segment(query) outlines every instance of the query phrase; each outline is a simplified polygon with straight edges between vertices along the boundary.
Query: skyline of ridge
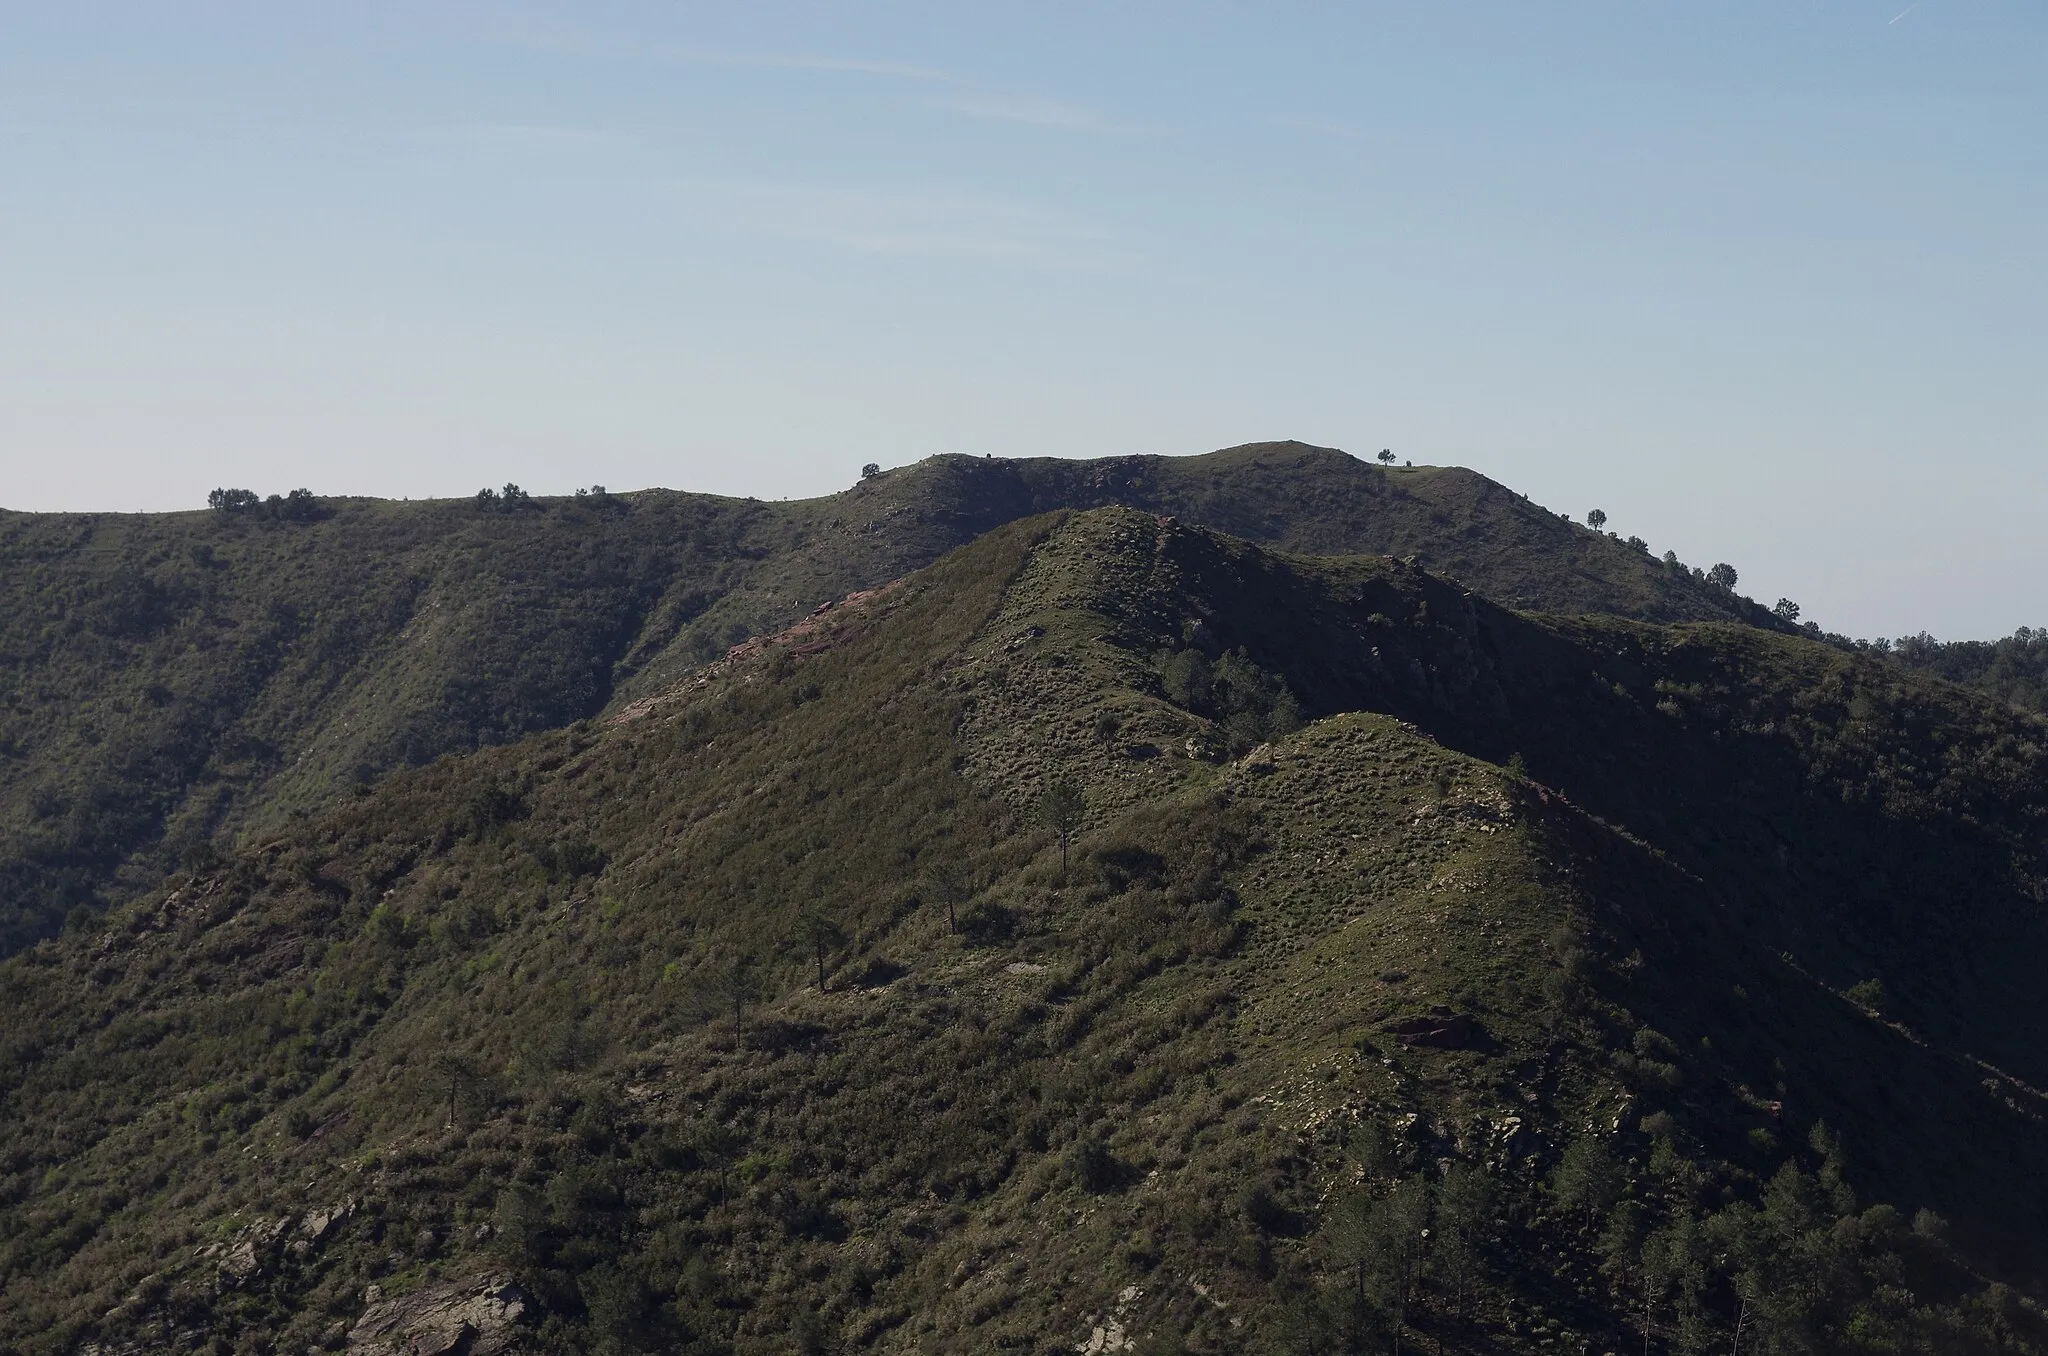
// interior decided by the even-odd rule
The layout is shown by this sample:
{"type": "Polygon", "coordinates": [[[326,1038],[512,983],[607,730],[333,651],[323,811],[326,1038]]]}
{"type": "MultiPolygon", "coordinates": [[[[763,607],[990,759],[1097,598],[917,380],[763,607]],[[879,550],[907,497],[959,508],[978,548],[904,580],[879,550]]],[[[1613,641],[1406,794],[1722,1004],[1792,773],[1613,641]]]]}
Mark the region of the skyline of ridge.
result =
{"type": "Polygon", "coordinates": [[[1579,517],[1592,507],[1683,558],[1727,558],[1763,597],[1791,596],[1848,634],[2004,635],[2036,615],[2048,546],[2034,519],[2048,492],[2048,331],[2048,148],[2048,12],[2017,0],[1901,6],[1869,0],[1656,9],[1362,6],[1275,11],[1214,4],[964,10],[917,0],[853,10],[801,0],[723,12],[614,0],[501,14],[435,4],[375,15],[234,4],[175,12],[129,3],[13,16],[0,62],[0,171],[15,206],[0,229],[0,501],[17,508],[171,508],[220,483],[421,497],[514,481],[537,491],[653,483],[768,497],[826,492],[862,464],[958,453],[1175,454],[1275,435],[1475,469],[1579,517]]]}
{"type": "MultiPolygon", "coordinates": [[[[1192,462],[1239,453],[1297,449],[1313,453],[1334,453],[1362,465],[1412,471],[1451,471],[1474,475],[1487,484],[1582,529],[1602,532],[1613,541],[1643,541],[1648,554],[1662,559],[1664,553],[1637,533],[1610,526],[1611,516],[1605,514],[1597,530],[1588,521],[1590,515],[1558,509],[1470,467],[1421,464],[1383,452],[1379,458],[1361,457],[1344,449],[1287,439],[1257,441],[1191,454],[1116,454],[1094,457],[998,457],[993,454],[935,453],[898,467],[875,463],[880,474],[912,470],[952,460],[1009,464],[1060,463],[1113,465],[1152,462],[1192,462]]],[[[661,484],[614,488],[597,484],[549,490],[508,482],[503,486],[482,485],[475,491],[414,497],[377,494],[314,494],[317,498],[378,503],[458,503],[511,487],[538,499],[570,499],[592,490],[626,496],[641,493],[676,493],[759,503],[817,502],[830,499],[870,483],[864,467],[858,478],[841,487],[809,495],[770,497],[745,493],[722,493],[661,484]]],[[[1928,626],[1866,636],[1852,635],[1815,616],[1801,603],[1800,620],[1826,634],[1863,643],[1929,637],[1928,626]]],[[[146,510],[91,509],[21,510],[0,504],[0,511],[73,516],[132,513],[171,514],[209,511],[200,505],[146,510]]],[[[1680,560],[1696,576],[1712,567],[1733,566],[1739,575],[1732,593],[1763,608],[1773,605],[1771,599],[1754,596],[1749,581],[1740,578],[1741,565],[1715,558],[1710,561],[1680,560]]],[[[282,493],[273,487],[221,486],[208,493],[229,489],[247,491],[259,500],[282,493]]],[[[2001,640],[2014,633],[2010,630],[1992,635],[1935,635],[1938,640],[2001,640]]],[[[2022,622],[2015,630],[2037,630],[2022,622]]]]}

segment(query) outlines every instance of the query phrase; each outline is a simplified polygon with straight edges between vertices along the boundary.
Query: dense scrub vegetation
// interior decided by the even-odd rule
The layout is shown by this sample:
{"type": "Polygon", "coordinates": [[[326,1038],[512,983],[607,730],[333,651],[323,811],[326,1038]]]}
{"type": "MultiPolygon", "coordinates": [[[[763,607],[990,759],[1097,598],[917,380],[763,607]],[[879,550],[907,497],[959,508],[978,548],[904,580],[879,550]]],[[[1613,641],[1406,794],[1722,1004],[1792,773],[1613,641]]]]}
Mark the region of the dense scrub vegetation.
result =
{"type": "Polygon", "coordinates": [[[637,504],[568,502],[518,518],[484,517],[460,505],[332,504],[323,520],[246,509],[162,518],[10,518],[3,522],[6,602],[0,609],[0,699],[6,707],[4,781],[0,781],[0,946],[10,950],[48,931],[53,920],[139,888],[181,857],[246,824],[275,826],[389,769],[563,725],[604,707],[654,613],[700,610],[746,538],[746,508],[658,495],[637,504]]]}
{"type": "Polygon", "coordinates": [[[1024,521],[620,712],[403,772],[173,879],[105,919],[0,963],[0,1345],[29,1352],[339,1347],[439,1296],[518,1295],[518,1314],[463,1338],[547,1351],[1352,1351],[1427,1344],[1463,1351],[2042,1351],[2043,1202],[2018,1185],[2048,1180],[2037,1006],[2016,988],[2043,960],[2041,723],[1891,665],[1752,627],[1531,621],[1407,564],[1282,556],[1137,512],[1024,521]],[[1071,844],[1043,808],[1065,787],[1081,806],[1071,844]]]}
{"type": "Polygon", "coordinates": [[[1508,598],[1560,611],[1603,610],[1657,617],[1730,615],[1729,597],[1462,471],[1381,471],[1330,450],[1276,443],[1188,459],[1132,458],[1095,462],[934,459],[820,500],[774,504],[654,491],[538,499],[511,485],[467,501],[402,504],[216,489],[206,513],[147,515],[0,515],[0,956],[147,887],[183,857],[245,832],[264,833],[395,768],[516,738],[630,704],[756,632],[784,627],[820,602],[884,583],[1003,522],[1056,507],[1133,501],[1299,548],[1416,553],[1508,598]]]}
{"type": "Polygon", "coordinates": [[[1977,690],[1988,692],[2027,710],[2048,714],[2048,631],[2021,626],[2013,635],[1994,641],[1938,641],[1926,633],[1900,639],[1890,644],[1887,652],[1907,666],[1977,690]]]}

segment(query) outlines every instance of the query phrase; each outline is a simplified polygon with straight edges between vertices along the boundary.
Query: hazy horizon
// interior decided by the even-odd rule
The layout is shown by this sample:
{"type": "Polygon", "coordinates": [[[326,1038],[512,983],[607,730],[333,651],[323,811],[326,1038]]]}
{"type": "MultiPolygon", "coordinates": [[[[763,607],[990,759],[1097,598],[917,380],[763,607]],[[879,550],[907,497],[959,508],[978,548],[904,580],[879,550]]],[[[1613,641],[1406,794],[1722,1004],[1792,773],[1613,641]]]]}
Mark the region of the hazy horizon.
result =
{"type": "Polygon", "coordinates": [[[806,498],[927,455],[1181,455],[1282,438],[1476,470],[1581,521],[1589,508],[1691,563],[1733,562],[1752,597],[1792,596],[1824,627],[1854,635],[1996,636],[2043,622],[2048,350],[2048,147],[2048,14],[2033,4],[1833,0],[1804,7],[1364,7],[763,5],[730,12],[635,3],[497,11],[450,3],[379,14],[228,4],[185,15],[132,4],[11,16],[0,58],[0,315],[0,504],[19,510],[132,511],[198,507],[214,485],[396,498],[451,497],[511,481],[551,495],[589,484],[806,498]]]}

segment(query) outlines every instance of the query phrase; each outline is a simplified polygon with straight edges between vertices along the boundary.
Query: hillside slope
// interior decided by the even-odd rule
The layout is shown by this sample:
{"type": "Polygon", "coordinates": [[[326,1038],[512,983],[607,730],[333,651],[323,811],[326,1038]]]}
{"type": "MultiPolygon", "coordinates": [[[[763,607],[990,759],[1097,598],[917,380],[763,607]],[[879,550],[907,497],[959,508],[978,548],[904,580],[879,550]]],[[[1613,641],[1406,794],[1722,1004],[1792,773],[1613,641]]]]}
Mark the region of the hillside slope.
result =
{"type": "Polygon", "coordinates": [[[1739,600],[1597,534],[1570,525],[1468,471],[1382,471],[1330,450],[1274,443],[1198,457],[1074,462],[936,458],[821,499],[777,504],[669,492],[458,502],[321,501],[317,512],[290,517],[262,509],[159,515],[0,515],[0,955],[53,931],[68,913],[126,898],[217,837],[275,827],[391,769],[565,725],[659,690],[744,637],[788,625],[818,603],[901,576],[1004,521],[1054,508],[1133,502],[1292,548],[1411,554],[1509,600],[1560,612],[1611,611],[1656,618],[1724,616],[1739,600]]]}
{"type": "Polygon", "coordinates": [[[2042,1202],[2023,1187],[2048,1179],[2037,1001],[2000,985],[2040,966],[2044,729],[2016,712],[1807,642],[1738,627],[1535,621],[1396,561],[1290,557],[1129,510],[1022,521],[599,724],[586,723],[403,774],[0,967],[0,1345],[28,1352],[339,1348],[498,1351],[1352,1351],[1423,1338],[1451,1351],[2042,1351],[2042,1202]],[[1912,869],[1933,848],[1953,875],[1912,869]]]}
{"type": "Polygon", "coordinates": [[[1938,641],[1926,634],[1900,638],[1887,649],[1891,657],[1907,667],[1933,674],[1955,683],[1995,695],[2021,708],[2048,715],[2048,630],[2023,626],[2010,636],[1993,641],[1938,641]]]}

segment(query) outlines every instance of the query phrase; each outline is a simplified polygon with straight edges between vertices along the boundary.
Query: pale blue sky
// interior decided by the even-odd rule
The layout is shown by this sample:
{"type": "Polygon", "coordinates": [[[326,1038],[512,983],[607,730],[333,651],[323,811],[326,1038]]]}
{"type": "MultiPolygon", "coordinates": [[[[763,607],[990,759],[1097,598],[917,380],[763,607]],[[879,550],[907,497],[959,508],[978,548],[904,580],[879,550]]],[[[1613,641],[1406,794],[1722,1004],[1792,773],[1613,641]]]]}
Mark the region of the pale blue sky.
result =
{"type": "Polygon", "coordinates": [[[1921,0],[1805,0],[1799,3],[659,4],[578,6],[0,3],[0,505],[62,509],[194,507],[215,484],[421,497],[515,480],[536,491],[655,485],[780,497],[840,488],[866,460],[899,465],[930,454],[1182,453],[1283,436],[1479,469],[1577,517],[1590,507],[1692,562],[1733,561],[1754,597],[1795,596],[1824,625],[1858,634],[1990,635],[2047,622],[2048,536],[2048,0],[1921,0]]]}

